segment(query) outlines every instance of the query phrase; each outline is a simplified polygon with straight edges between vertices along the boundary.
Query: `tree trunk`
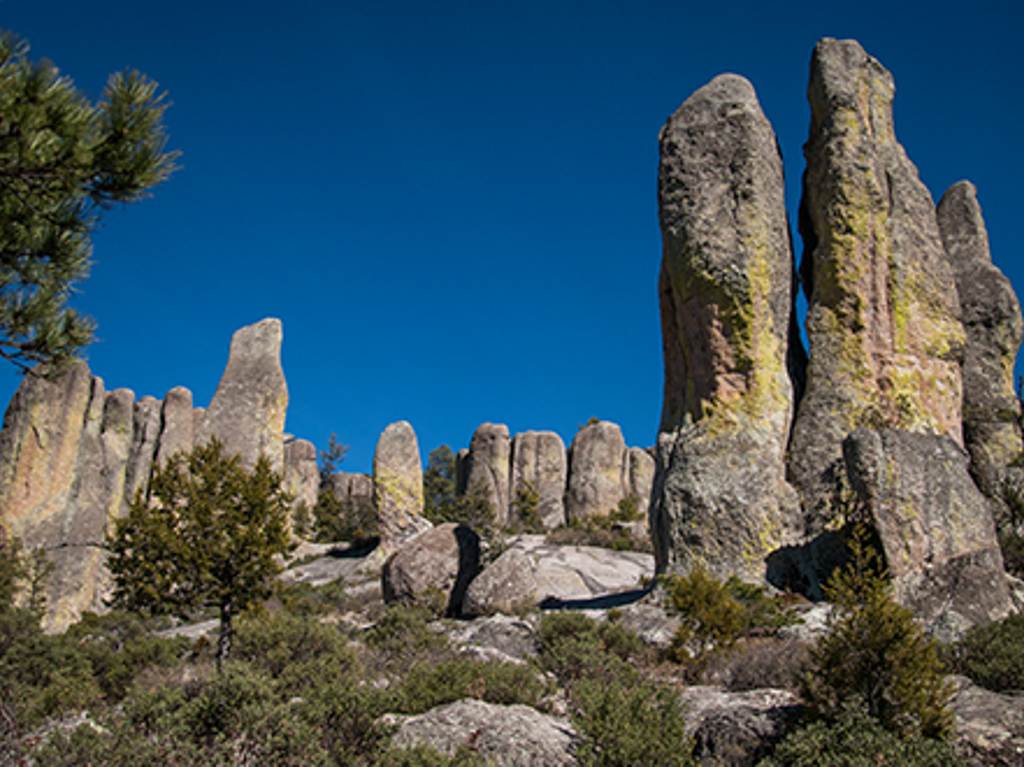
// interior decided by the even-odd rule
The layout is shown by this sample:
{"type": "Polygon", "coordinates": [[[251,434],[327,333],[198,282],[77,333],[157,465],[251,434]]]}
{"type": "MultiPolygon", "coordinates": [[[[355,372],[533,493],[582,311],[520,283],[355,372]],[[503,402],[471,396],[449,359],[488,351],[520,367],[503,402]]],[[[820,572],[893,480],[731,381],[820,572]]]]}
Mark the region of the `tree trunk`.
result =
{"type": "Polygon", "coordinates": [[[233,607],[231,602],[226,602],[220,606],[220,625],[216,656],[216,665],[218,673],[222,670],[222,662],[227,659],[231,649],[233,636],[233,607]]]}

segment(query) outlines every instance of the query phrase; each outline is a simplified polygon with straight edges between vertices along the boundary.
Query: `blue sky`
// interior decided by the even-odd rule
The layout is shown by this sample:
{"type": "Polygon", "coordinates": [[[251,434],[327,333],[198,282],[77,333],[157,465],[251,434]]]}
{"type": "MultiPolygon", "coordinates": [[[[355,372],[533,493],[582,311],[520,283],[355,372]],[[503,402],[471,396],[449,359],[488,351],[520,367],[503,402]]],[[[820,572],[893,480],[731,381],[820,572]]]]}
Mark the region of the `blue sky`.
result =
{"type": "MultiPolygon", "coordinates": [[[[169,90],[172,146],[183,151],[182,168],[152,199],[108,215],[95,238],[94,269],[73,303],[98,321],[98,339],[86,356],[108,385],[159,396],[179,383],[192,389],[197,404],[207,404],[221,375],[232,330],[269,315],[283,318],[285,335],[283,358],[291,399],[286,430],[324,445],[332,430],[352,448],[344,468],[368,470],[376,437],[387,423],[404,417],[415,425],[423,454],[440,443],[462,447],[483,420],[559,431],[567,441],[591,415],[619,422],[630,444],[652,444],[660,412],[662,376],[656,284],[660,252],[656,197],[658,128],[689,94],[721,71],[739,72],[753,81],[782,147],[793,228],[809,116],[805,96],[810,50],[820,36],[855,37],[897,76],[896,130],[935,198],[961,177],[977,183],[996,262],[1018,286],[1024,283],[1018,180],[1024,177],[1020,127],[1024,109],[1020,47],[1024,16],[1010,1],[965,4],[827,3],[442,3],[180,2],[165,4],[109,0],[103,4],[0,0],[0,26],[20,34],[95,97],[111,71],[137,67],[169,90]]],[[[12,369],[1,369],[0,398],[6,402],[19,381],[12,369]]]]}

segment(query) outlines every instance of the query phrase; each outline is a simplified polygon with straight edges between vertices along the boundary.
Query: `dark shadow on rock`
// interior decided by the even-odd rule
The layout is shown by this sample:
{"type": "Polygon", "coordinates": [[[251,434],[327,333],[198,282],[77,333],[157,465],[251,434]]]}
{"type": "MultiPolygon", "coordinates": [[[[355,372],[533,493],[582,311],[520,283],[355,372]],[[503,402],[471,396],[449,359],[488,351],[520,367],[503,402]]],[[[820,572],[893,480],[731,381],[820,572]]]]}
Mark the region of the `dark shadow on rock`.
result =
{"type": "Polygon", "coordinates": [[[822,586],[836,569],[845,565],[849,557],[846,531],[824,531],[805,544],[780,548],[770,554],[765,561],[766,568],[765,577],[770,584],[781,590],[801,594],[813,601],[823,601],[822,586]]]}
{"type": "Polygon", "coordinates": [[[459,551],[458,573],[448,601],[446,612],[447,617],[460,617],[464,597],[470,583],[480,571],[480,536],[466,525],[459,525],[454,531],[459,551]]]}
{"type": "Polygon", "coordinates": [[[625,606],[639,601],[644,597],[651,593],[654,587],[652,581],[652,585],[639,589],[584,599],[561,599],[549,596],[540,602],[538,606],[543,610],[554,610],[558,609],[565,610],[609,609],[625,606]]]}
{"type": "Polygon", "coordinates": [[[376,549],[380,542],[380,537],[373,537],[353,542],[346,547],[335,547],[326,552],[323,556],[338,559],[353,559],[366,557],[376,549]]]}

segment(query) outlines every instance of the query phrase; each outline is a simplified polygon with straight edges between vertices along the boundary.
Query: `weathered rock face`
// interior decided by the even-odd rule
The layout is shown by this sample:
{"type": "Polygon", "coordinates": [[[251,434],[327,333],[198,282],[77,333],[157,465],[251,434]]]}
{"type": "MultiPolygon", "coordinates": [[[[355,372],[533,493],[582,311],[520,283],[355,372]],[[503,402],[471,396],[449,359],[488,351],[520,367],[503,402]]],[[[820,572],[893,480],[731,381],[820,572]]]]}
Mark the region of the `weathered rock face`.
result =
{"type": "Polygon", "coordinates": [[[563,525],[566,521],[565,508],[563,499],[567,482],[567,455],[563,441],[557,433],[545,431],[528,431],[517,434],[512,442],[511,500],[513,504],[519,496],[532,490],[538,498],[537,511],[543,527],[550,529],[563,525]]]}
{"type": "Polygon", "coordinates": [[[602,421],[584,427],[577,432],[571,447],[569,457],[569,477],[565,498],[566,510],[569,521],[611,514],[626,495],[628,483],[626,459],[626,446],[619,426],[613,423],[602,421]]]}
{"type": "Polygon", "coordinates": [[[382,574],[382,589],[385,602],[404,602],[424,606],[440,615],[455,615],[459,613],[468,583],[479,569],[480,540],[478,535],[467,527],[453,523],[445,523],[424,532],[405,543],[385,563],[382,574]]]}
{"type": "Polygon", "coordinates": [[[282,326],[280,320],[270,318],[240,329],[232,337],[228,363],[214,396],[205,414],[197,442],[203,444],[215,435],[224,444],[226,454],[240,454],[244,465],[251,468],[262,454],[266,455],[275,471],[282,472],[284,463],[283,433],[288,399],[287,387],[280,361],[282,326]]]}
{"type": "Polygon", "coordinates": [[[659,284],[665,364],[665,391],[659,442],[659,493],[651,521],[660,570],[686,570],[700,562],[722,575],[763,576],[765,555],[785,541],[798,516],[795,494],[785,481],[785,452],[793,404],[791,373],[799,368],[801,353],[793,319],[794,268],[785,208],[782,164],[775,137],[749,82],[735,75],[721,75],[692,95],[669,119],[660,136],[659,199],[664,253],[659,284]]]}
{"type": "Polygon", "coordinates": [[[381,435],[377,443],[373,463],[374,501],[379,518],[382,550],[393,550],[404,541],[420,532],[430,528],[430,523],[422,516],[424,505],[422,465],[415,432],[408,421],[399,421],[388,426],[381,435]]]}
{"type": "Polygon", "coordinates": [[[145,495],[147,490],[153,462],[159,439],[161,402],[150,396],[144,396],[135,403],[133,415],[133,435],[126,470],[125,495],[123,505],[124,512],[140,488],[145,495]]]}
{"type": "Polygon", "coordinates": [[[494,511],[496,523],[501,527],[509,522],[509,489],[510,455],[511,447],[508,427],[503,424],[484,423],[477,428],[471,440],[466,468],[464,494],[477,496],[486,500],[494,511]]]}
{"type": "Polygon", "coordinates": [[[132,393],[122,389],[107,396],[102,380],[91,375],[85,363],[77,362],[53,381],[27,375],[7,410],[0,439],[0,519],[7,534],[20,538],[28,549],[43,549],[54,568],[47,585],[47,612],[43,623],[49,630],[62,630],[84,610],[101,606],[102,590],[103,542],[109,520],[120,511],[126,461],[131,439],[132,393]]]}
{"type": "Polygon", "coordinates": [[[957,752],[969,767],[1008,767],[1019,764],[1024,753],[1024,698],[1018,695],[1006,695],[992,692],[973,684],[968,678],[952,677],[955,690],[951,705],[955,718],[955,734],[953,742],[957,752]]]}
{"type": "Polygon", "coordinates": [[[573,749],[577,736],[568,720],[549,716],[525,705],[498,705],[471,699],[466,699],[438,707],[420,715],[388,718],[399,726],[391,742],[395,747],[430,746],[448,756],[453,756],[460,746],[469,746],[488,763],[501,767],[561,767],[576,764],[573,749]]]}
{"type": "Polygon", "coordinates": [[[316,504],[320,485],[320,476],[317,461],[317,451],[313,443],[302,439],[293,439],[284,445],[285,485],[294,498],[293,507],[297,508],[302,503],[311,511],[316,504]]]}
{"type": "Polygon", "coordinates": [[[337,472],[330,479],[330,485],[337,499],[341,501],[353,501],[358,500],[372,503],[374,491],[373,477],[365,474],[345,472],[337,472]]]}
{"type": "Polygon", "coordinates": [[[974,186],[962,180],[948,189],[937,207],[938,222],[944,246],[954,272],[966,336],[963,367],[963,421],[965,445],[971,456],[971,472],[986,495],[999,499],[1006,468],[1021,455],[1022,443],[1019,425],[1020,408],[1014,387],[1014,363],[1024,332],[1020,305],[1010,282],[991,261],[987,233],[974,186]]]}
{"type": "Polygon", "coordinates": [[[194,414],[192,394],[187,388],[178,386],[172,389],[165,395],[161,410],[161,423],[156,454],[156,465],[163,466],[170,457],[180,452],[190,452],[194,446],[194,414]]]}
{"type": "Polygon", "coordinates": [[[602,598],[614,600],[626,593],[638,596],[644,580],[653,575],[654,563],[652,555],[636,552],[614,551],[588,546],[566,546],[547,544],[541,535],[522,535],[513,540],[509,548],[470,583],[463,605],[464,615],[514,614],[536,606],[545,599],[578,607],[587,606],[600,607],[602,598]]]}
{"type": "Polygon", "coordinates": [[[968,473],[968,457],[949,437],[892,430],[857,429],[844,443],[847,472],[858,500],[867,511],[876,529],[898,599],[912,609],[943,640],[954,640],[969,627],[1001,618],[1011,611],[1010,595],[990,508],[968,473]]]}
{"type": "Polygon", "coordinates": [[[944,434],[961,443],[961,358],[965,339],[954,276],[941,241],[932,198],[894,134],[892,111],[894,84],[891,74],[856,42],[825,39],[817,43],[812,60],[809,96],[812,114],[800,223],[806,249],[801,269],[809,300],[807,328],[811,349],[806,388],[795,423],[789,461],[790,474],[811,514],[812,531],[825,524],[844,437],[860,426],[885,426],[909,431],[944,434]]]}

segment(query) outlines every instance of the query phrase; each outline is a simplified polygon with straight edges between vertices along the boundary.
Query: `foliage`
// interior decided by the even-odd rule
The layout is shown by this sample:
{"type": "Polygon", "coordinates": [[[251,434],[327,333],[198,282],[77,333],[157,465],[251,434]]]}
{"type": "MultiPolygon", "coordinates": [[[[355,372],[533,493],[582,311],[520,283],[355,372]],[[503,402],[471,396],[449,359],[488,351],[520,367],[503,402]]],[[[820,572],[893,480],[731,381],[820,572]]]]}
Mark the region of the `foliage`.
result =
{"type": "Polygon", "coordinates": [[[696,670],[695,679],[701,684],[722,686],[731,691],[742,691],[768,688],[791,689],[798,687],[810,665],[810,644],[793,638],[751,637],[739,640],[729,652],[716,653],[705,659],[696,670]]]}
{"type": "Polygon", "coordinates": [[[517,533],[544,533],[545,529],[539,511],[540,497],[532,482],[525,481],[518,486],[510,507],[510,532],[517,533]]]}
{"type": "Polygon", "coordinates": [[[468,747],[460,746],[452,757],[445,756],[430,747],[422,746],[417,746],[410,748],[393,748],[382,754],[375,763],[375,767],[485,767],[486,763],[482,757],[475,753],[468,747]]]}
{"type": "Polygon", "coordinates": [[[92,323],[65,305],[76,284],[87,276],[90,267],[91,237],[103,209],[141,199],[175,170],[176,152],[165,152],[166,140],[163,117],[168,104],[154,82],[135,71],[110,76],[101,100],[93,105],[50,61],[31,62],[28,44],[7,33],[0,37],[0,283],[0,356],[26,370],[36,363],[63,363],[92,338],[92,323]]]}
{"type": "Polygon", "coordinates": [[[334,476],[339,470],[339,466],[343,461],[349,450],[349,446],[343,444],[338,441],[336,433],[332,432],[329,436],[327,449],[319,451],[319,472],[321,484],[327,484],[332,476],[334,476]]]}
{"type": "Polygon", "coordinates": [[[393,604],[367,633],[365,638],[368,645],[382,656],[384,660],[406,668],[416,659],[435,654],[447,649],[448,641],[444,635],[431,629],[428,625],[433,618],[429,610],[412,605],[393,604]]]}
{"type": "Polygon", "coordinates": [[[962,764],[950,747],[943,742],[918,736],[903,739],[885,728],[859,705],[845,705],[838,712],[833,722],[817,721],[791,733],[777,747],[771,757],[761,761],[759,767],[877,767],[884,765],[904,767],[957,767],[962,764]]]}
{"type": "Polygon", "coordinates": [[[524,664],[493,661],[479,661],[463,658],[454,658],[439,663],[425,662],[414,664],[403,677],[396,691],[395,710],[403,713],[418,714],[435,707],[466,698],[473,698],[491,703],[504,705],[519,704],[539,707],[550,690],[534,669],[524,664]]]}
{"type": "Polygon", "coordinates": [[[456,498],[456,454],[446,445],[441,445],[429,453],[423,476],[424,494],[424,514],[426,518],[432,521],[444,514],[444,510],[453,505],[456,498]]]}
{"type": "Polygon", "coordinates": [[[645,648],[637,635],[613,621],[596,621],[578,612],[567,611],[544,614],[538,628],[538,642],[541,666],[568,684],[584,678],[601,679],[634,678],[635,670],[633,662],[644,654],[645,648]]]}
{"type": "Polygon", "coordinates": [[[833,721],[852,700],[886,729],[906,738],[918,737],[941,738],[949,734],[953,718],[947,706],[951,693],[935,641],[929,638],[918,625],[909,611],[895,602],[879,555],[862,526],[857,526],[849,540],[850,560],[847,566],[837,571],[825,588],[826,597],[836,606],[837,617],[812,652],[812,672],[805,678],[804,695],[816,717],[833,721]]]}
{"type": "Polygon", "coordinates": [[[1016,614],[997,622],[972,628],[953,648],[953,663],[957,671],[969,677],[979,685],[998,692],[1015,692],[1024,691],[1024,615],[1016,614]]]}
{"type": "Polygon", "coordinates": [[[638,765],[657,765],[667,767],[687,767],[697,764],[692,756],[693,742],[685,733],[685,721],[681,704],[675,690],[648,682],[629,684],[618,680],[610,682],[586,678],[574,686],[572,691],[573,721],[583,739],[576,756],[581,767],[634,767],[638,765]]]}
{"type": "Polygon", "coordinates": [[[312,527],[314,540],[325,543],[343,541],[358,543],[369,541],[379,536],[379,521],[371,498],[356,497],[343,500],[338,498],[329,483],[319,491],[316,505],[312,511],[312,527]]]}
{"type": "Polygon", "coordinates": [[[757,633],[770,632],[795,621],[791,612],[785,608],[780,598],[768,596],[762,588],[732,577],[724,583],[716,579],[702,567],[697,567],[685,576],[666,576],[664,583],[671,608],[682,620],[674,638],[672,652],[674,659],[681,663],[699,665],[708,661],[714,654],[729,649],[742,637],[757,633]]]}
{"type": "Polygon", "coordinates": [[[638,537],[613,514],[605,517],[600,516],[583,519],[573,519],[567,526],[551,530],[547,535],[547,541],[554,544],[569,545],[588,545],[620,551],[633,551],[650,552],[654,549],[648,536],[638,537]]]}
{"type": "Polygon", "coordinates": [[[148,499],[139,491],[109,542],[111,553],[109,565],[114,581],[114,603],[122,607],[156,613],[170,612],[185,615],[199,607],[213,607],[219,611],[220,631],[217,655],[218,665],[229,655],[235,614],[271,593],[271,578],[281,569],[275,558],[290,549],[287,521],[289,498],[265,456],[260,458],[251,472],[242,467],[238,456],[225,457],[221,443],[215,439],[188,454],[176,454],[162,467],[155,469],[148,499]]]}

